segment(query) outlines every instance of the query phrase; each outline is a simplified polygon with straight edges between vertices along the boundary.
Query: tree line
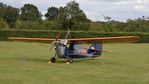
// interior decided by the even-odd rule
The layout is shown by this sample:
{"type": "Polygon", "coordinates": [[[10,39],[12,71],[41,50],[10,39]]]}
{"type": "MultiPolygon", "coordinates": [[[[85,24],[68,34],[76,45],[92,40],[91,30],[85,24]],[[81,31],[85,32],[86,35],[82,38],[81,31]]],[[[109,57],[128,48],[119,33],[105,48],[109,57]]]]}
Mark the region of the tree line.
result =
{"type": "Polygon", "coordinates": [[[20,8],[16,8],[11,6],[9,6],[3,3],[0,3],[0,29],[35,29],[60,30],[64,30],[68,28],[69,28],[72,30],[90,30],[97,31],[114,32],[118,31],[129,32],[149,32],[149,18],[147,17],[142,16],[141,18],[138,18],[134,20],[128,19],[127,22],[123,22],[112,20],[112,18],[108,16],[105,16],[105,22],[101,21],[94,22],[87,18],[87,17],[83,10],[80,9],[79,5],[80,4],[75,1],[71,1],[68,3],[63,7],[58,7],[60,8],[54,7],[49,7],[47,10],[46,14],[42,15],[41,13],[35,5],[31,4],[24,4],[24,6],[20,8]],[[43,15],[45,18],[45,20],[42,19],[43,15]]]}
{"type": "Polygon", "coordinates": [[[149,32],[149,18],[144,16],[137,18],[133,20],[132,19],[128,19],[127,22],[121,22],[113,20],[112,19],[111,17],[107,16],[106,17],[108,18],[105,18],[106,22],[96,21],[98,22],[92,22],[91,27],[93,31],[97,31],[96,30],[100,31],[111,32],[149,32]]]}

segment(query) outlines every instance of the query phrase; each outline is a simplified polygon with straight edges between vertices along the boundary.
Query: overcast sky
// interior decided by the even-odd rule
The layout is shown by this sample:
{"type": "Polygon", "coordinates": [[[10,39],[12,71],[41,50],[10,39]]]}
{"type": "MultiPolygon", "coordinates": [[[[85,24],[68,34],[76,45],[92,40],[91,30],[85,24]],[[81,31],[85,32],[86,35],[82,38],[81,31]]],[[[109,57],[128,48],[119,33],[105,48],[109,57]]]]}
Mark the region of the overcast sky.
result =
{"type": "MultiPolygon", "coordinates": [[[[148,17],[149,15],[149,0],[74,0],[78,3],[79,3],[81,9],[84,11],[88,18],[94,21],[100,20],[104,20],[103,16],[108,16],[112,17],[112,19],[120,21],[125,21],[129,18],[134,19],[139,17],[144,16],[148,17]]],[[[51,6],[57,7],[64,6],[69,2],[73,0],[0,0],[0,2],[4,3],[11,6],[16,7],[18,8],[23,7],[24,4],[28,3],[33,4],[38,7],[39,11],[43,13],[41,14],[45,14],[48,8],[49,7],[53,7],[51,6]]]]}

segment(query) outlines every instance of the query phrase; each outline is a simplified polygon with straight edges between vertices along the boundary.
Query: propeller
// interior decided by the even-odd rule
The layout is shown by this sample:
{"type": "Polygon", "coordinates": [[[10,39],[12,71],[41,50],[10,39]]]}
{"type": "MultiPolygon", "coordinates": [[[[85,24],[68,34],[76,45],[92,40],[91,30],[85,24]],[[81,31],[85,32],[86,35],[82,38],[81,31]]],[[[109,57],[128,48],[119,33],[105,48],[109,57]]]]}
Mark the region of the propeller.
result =
{"type": "MultiPolygon", "coordinates": [[[[57,36],[55,40],[56,41],[58,41],[59,36],[60,38],[61,32],[58,32],[57,36]]],[[[53,44],[49,50],[50,53],[53,48],[55,44],[54,42],[53,44]]]]}

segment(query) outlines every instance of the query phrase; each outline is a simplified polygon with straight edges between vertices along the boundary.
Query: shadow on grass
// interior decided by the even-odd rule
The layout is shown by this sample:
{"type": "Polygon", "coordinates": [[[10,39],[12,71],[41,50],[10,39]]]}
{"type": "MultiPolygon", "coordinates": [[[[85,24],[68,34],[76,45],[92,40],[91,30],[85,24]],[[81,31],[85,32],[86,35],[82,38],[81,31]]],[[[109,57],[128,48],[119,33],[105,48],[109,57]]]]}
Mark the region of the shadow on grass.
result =
{"type": "MultiPolygon", "coordinates": [[[[125,65],[123,63],[117,62],[114,60],[106,59],[100,58],[102,59],[98,58],[94,58],[96,59],[90,58],[84,58],[82,59],[73,59],[73,64],[90,64],[101,65],[105,64],[103,65],[116,65],[114,66],[121,65],[125,65]]],[[[35,57],[37,58],[33,57],[17,57],[13,59],[25,62],[40,63],[44,64],[47,63],[48,63],[49,59],[43,58],[39,58],[35,57]]],[[[60,64],[61,62],[61,64],[64,63],[65,64],[67,59],[59,58],[56,59],[56,64],[60,64]]]]}
{"type": "Polygon", "coordinates": [[[40,63],[47,63],[48,61],[48,59],[40,58],[27,57],[17,57],[13,59],[25,62],[29,62],[40,63]]]}
{"type": "MultiPolygon", "coordinates": [[[[101,59],[96,59],[88,58],[85,58],[81,59],[73,59],[73,63],[77,64],[82,63],[102,63],[104,61],[101,59]]],[[[68,59],[57,59],[57,62],[55,63],[66,63],[66,60],[68,59]]]]}

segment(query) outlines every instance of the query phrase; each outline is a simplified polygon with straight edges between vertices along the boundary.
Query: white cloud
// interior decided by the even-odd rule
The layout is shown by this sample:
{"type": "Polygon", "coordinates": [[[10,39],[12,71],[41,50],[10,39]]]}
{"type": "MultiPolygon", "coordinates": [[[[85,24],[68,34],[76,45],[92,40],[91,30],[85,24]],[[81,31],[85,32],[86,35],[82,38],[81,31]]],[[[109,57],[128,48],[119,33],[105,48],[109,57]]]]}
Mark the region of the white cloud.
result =
{"type": "Polygon", "coordinates": [[[137,3],[140,4],[144,4],[149,3],[149,0],[137,0],[137,3]]]}
{"type": "Polygon", "coordinates": [[[137,12],[138,11],[146,11],[147,12],[148,11],[149,12],[148,6],[149,8],[148,3],[149,5],[149,0],[137,0],[136,2],[136,6],[135,4],[134,8],[137,12]]]}
{"type": "MultiPolygon", "coordinates": [[[[80,8],[86,13],[87,17],[93,20],[103,20],[103,16],[101,15],[110,16],[113,18],[113,19],[123,21],[128,19],[129,18],[135,18],[143,16],[149,16],[149,0],[74,0],[80,4],[80,8]]],[[[69,2],[73,0],[1,0],[1,2],[2,2],[9,5],[20,8],[21,6],[22,8],[24,4],[29,3],[36,5],[41,13],[44,14],[45,14],[48,8],[49,7],[53,6],[57,7],[64,6],[69,2]]]]}
{"type": "Polygon", "coordinates": [[[145,9],[145,6],[143,5],[137,5],[133,7],[135,8],[133,9],[139,10],[140,10],[140,11],[145,9]]]}

